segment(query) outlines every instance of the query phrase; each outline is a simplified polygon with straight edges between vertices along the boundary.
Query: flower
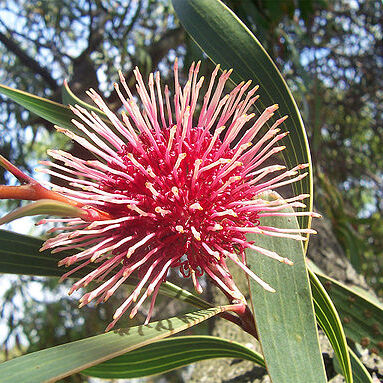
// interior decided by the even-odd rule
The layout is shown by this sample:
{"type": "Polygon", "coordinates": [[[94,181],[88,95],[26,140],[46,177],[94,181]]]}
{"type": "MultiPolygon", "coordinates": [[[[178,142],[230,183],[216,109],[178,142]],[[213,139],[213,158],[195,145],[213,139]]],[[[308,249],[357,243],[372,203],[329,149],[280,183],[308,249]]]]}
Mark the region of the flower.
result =
{"type": "Polygon", "coordinates": [[[190,277],[197,292],[202,292],[199,278],[205,273],[231,299],[245,300],[234,284],[226,264],[230,259],[267,290],[275,291],[246,266],[245,249],[249,248],[286,264],[293,264],[289,260],[246,239],[247,232],[304,240],[302,233],[313,232],[308,229],[291,230],[261,225],[262,217],[282,215],[311,215],[315,213],[286,213],[280,211],[287,207],[304,207],[302,201],[309,195],[300,195],[284,200],[280,199],[270,202],[263,198],[264,193],[302,179],[306,174],[298,174],[307,164],[286,171],[283,165],[265,165],[267,159],[285,148],[276,144],[288,133],[281,133],[278,127],[287,117],[279,118],[262,136],[259,131],[277,110],[278,105],[269,106],[256,120],[254,114],[246,114],[257,99],[257,86],[250,89],[251,82],[241,83],[223,97],[224,87],[232,71],[225,71],[218,77],[219,65],[213,72],[199,111],[198,101],[204,78],[198,78],[200,64],[192,64],[186,85],[182,88],[179,83],[177,60],[174,67],[174,96],[170,94],[169,88],[162,89],[159,73],[150,74],[147,88],[138,69],[134,71],[137,82],[138,100],[134,97],[120,72],[121,87],[115,83],[115,89],[125,109],[120,120],[108,107],[100,96],[92,89],[87,93],[106,116],[108,123],[97,114],[78,105],[71,108],[77,118],[72,121],[79,133],[56,127],[62,132],[81,145],[98,159],[83,160],[61,150],[49,150],[48,154],[56,161],[42,161],[49,167],[39,170],[69,182],[69,188],[50,184],[52,191],[79,206],[83,214],[77,218],[45,219],[39,223],[61,223],[51,232],[62,231],[62,233],[46,241],[41,250],[50,249],[54,252],[69,250],[76,253],[61,260],[59,265],[78,265],[62,276],[62,280],[90,263],[98,264],[94,270],[74,284],[70,293],[95,281],[103,281],[98,287],[83,296],[80,301],[83,306],[96,298],[98,303],[106,300],[136,271],[141,279],[132,292],[117,310],[108,331],[131,306],[130,318],[134,316],[144,301],[151,295],[152,299],[146,323],[149,322],[157,294],[170,269],[178,269],[184,277],[190,277]],[[239,134],[246,123],[250,126],[243,135],[239,134]]]}

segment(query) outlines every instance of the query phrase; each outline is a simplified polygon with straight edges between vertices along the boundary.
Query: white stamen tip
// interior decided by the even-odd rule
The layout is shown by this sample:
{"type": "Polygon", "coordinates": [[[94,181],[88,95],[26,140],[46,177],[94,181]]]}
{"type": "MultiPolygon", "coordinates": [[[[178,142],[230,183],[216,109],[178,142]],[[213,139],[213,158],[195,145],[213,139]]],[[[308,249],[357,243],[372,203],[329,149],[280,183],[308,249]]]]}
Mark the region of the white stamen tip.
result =
{"type": "Polygon", "coordinates": [[[295,264],[290,260],[287,258],[283,258],[282,262],[286,264],[291,266],[295,264]]]}
{"type": "Polygon", "coordinates": [[[192,226],[191,225],[191,230],[194,237],[197,241],[201,241],[201,234],[192,226]]]}
{"type": "Polygon", "coordinates": [[[150,166],[149,165],[147,169],[146,169],[148,174],[153,178],[157,177],[156,176],[156,174],[155,174],[150,166]]]}
{"type": "Polygon", "coordinates": [[[148,188],[150,190],[154,197],[156,197],[160,194],[154,187],[152,183],[148,182],[145,183],[146,188],[148,188]]]}
{"type": "Polygon", "coordinates": [[[201,207],[200,203],[196,202],[197,203],[192,203],[194,204],[190,205],[189,209],[194,210],[203,210],[202,205],[201,207]]]}
{"type": "Polygon", "coordinates": [[[155,209],[155,212],[162,215],[162,216],[166,216],[164,215],[171,213],[171,211],[166,209],[160,208],[162,207],[157,206],[155,209]]]}

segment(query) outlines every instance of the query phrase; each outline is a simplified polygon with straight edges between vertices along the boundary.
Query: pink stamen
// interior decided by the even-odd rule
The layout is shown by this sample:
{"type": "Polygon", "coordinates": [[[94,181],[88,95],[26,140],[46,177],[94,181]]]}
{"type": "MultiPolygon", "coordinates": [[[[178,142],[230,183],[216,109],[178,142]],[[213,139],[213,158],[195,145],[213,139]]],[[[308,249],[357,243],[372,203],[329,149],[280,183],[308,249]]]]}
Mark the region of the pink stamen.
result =
{"type": "Polygon", "coordinates": [[[303,240],[314,231],[306,228],[298,229],[277,228],[263,225],[263,217],[291,217],[306,216],[317,217],[318,213],[283,209],[306,208],[302,201],[309,196],[304,194],[285,199],[268,200],[267,196],[274,190],[301,180],[307,174],[301,172],[308,164],[299,165],[289,171],[280,165],[263,166],[269,158],[286,147],[276,145],[283,140],[287,132],[280,133],[280,126],[287,117],[278,118],[264,134],[260,134],[262,127],[271,120],[278,106],[271,105],[257,118],[252,106],[257,100],[257,86],[250,88],[251,81],[241,83],[225,96],[225,87],[232,70],[218,74],[220,67],[215,68],[208,83],[199,116],[196,112],[204,78],[198,78],[200,63],[190,66],[185,86],[181,87],[177,59],[174,64],[174,93],[170,94],[168,85],[162,88],[159,72],[149,75],[147,85],[137,67],[133,70],[137,85],[135,95],[129,88],[123,75],[119,72],[121,86],[115,84],[115,91],[125,110],[120,117],[109,108],[101,97],[92,89],[87,93],[106,117],[102,117],[78,105],[71,108],[77,119],[72,121],[78,135],[67,129],[56,128],[89,151],[89,157],[83,160],[61,150],[50,150],[49,155],[56,161],[42,161],[43,165],[51,167],[41,172],[69,183],[60,186],[45,182],[52,190],[44,188],[0,156],[0,164],[16,176],[23,185],[18,188],[0,186],[0,198],[8,198],[11,194],[33,200],[48,198],[66,202],[79,209],[79,218],[45,219],[38,223],[58,223],[50,232],[59,234],[45,242],[41,250],[52,249],[52,252],[73,251],[73,255],[64,257],[58,264],[69,266],[77,262],[76,267],[64,274],[64,279],[92,262],[97,268],[73,284],[70,294],[94,281],[102,282],[98,287],[84,295],[80,302],[84,306],[93,300],[97,302],[106,301],[135,272],[139,278],[138,285],[117,310],[107,330],[111,329],[128,308],[138,300],[129,316],[134,316],[148,297],[152,297],[145,324],[151,319],[157,294],[170,269],[178,269],[185,278],[191,278],[196,292],[201,294],[200,278],[205,272],[231,301],[240,300],[240,311],[245,307],[245,299],[236,286],[226,265],[228,258],[268,291],[275,291],[245,264],[245,250],[250,249],[283,263],[292,264],[289,260],[246,240],[247,233],[303,240]]]}

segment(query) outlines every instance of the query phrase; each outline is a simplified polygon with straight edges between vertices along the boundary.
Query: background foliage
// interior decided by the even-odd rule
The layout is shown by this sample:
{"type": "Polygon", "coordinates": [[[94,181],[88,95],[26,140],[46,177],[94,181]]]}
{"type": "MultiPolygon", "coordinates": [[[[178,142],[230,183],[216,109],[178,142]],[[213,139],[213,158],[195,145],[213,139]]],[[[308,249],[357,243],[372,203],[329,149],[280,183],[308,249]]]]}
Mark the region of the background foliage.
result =
{"type": "MultiPolygon", "coordinates": [[[[355,268],[361,272],[379,295],[383,297],[383,222],[382,218],[383,120],[383,79],[381,75],[383,67],[383,7],[381,1],[314,0],[300,1],[286,0],[232,0],[226,2],[257,36],[286,78],[299,104],[308,132],[315,169],[316,207],[331,220],[333,231],[355,268]]],[[[133,80],[133,70],[136,65],[145,73],[159,68],[165,81],[173,75],[168,68],[176,55],[186,67],[192,60],[201,58],[201,52],[181,29],[168,0],[95,1],[21,0],[7,1],[1,0],[0,9],[0,83],[61,102],[62,81],[67,78],[73,91],[81,98],[89,87],[104,91],[110,105],[119,108],[115,94],[110,92],[113,81],[117,80],[117,70],[121,69],[129,81],[133,80]]],[[[5,279],[1,316],[9,331],[4,342],[4,354],[41,349],[101,331],[105,317],[111,317],[114,305],[75,309],[76,301],[63,295],[65,286],[57,287],[56,280],[27,277],[5,279]],[[63,294],[59,302],[51,297],[63,294]],[[72,313],[64,318],[63,313],[72,313]]],[[[0,152],[23,169],[33,171],[38,159],[45,158],[45,147],[69,145],[54,133],[51,125],[29,113],[5,97],[0,96],[0,152]]],[[[1,183],[13,182],[0,172],[1,183]]],[[[204,61],[203,70],[207,71],[210,64],[204,61]]],[[[177,312],[165,300],[162,304],[177,312]]],[[[78,153],[79,147],[73,146],[70,150],[78,153]]]]}

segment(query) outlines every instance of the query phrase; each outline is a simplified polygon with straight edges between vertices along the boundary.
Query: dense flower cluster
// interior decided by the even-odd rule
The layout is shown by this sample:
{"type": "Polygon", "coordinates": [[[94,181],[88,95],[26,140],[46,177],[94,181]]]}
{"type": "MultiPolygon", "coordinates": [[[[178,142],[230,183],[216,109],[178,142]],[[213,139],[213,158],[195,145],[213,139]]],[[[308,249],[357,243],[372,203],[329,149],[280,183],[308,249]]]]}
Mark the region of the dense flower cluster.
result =
{"type": "MultiPolygon", "coordinates": [[[[147,323],[152,313],[154,302],[160,286],[171,268],[177,268],[183,276],[191,278],[198,293],[202,291],[199,279],[205,272],[229,297],[243,299],[232,280],[226,264],[229,258],[266,289],[275,291],[246,267],[245,250],[249,248],[284,263],[291,264],[288,260],[245,239],[248,232],[303,240],[302,234],[310,230],[290,230],[262,225],[262,217],[290,214],[280,211],[288,207],[303,207],[302,201],[308,195],[299,195],[292,198],[270,202],[261,197],[265,193],[301,179],[306,175],[299,172],[305,165],[286,171],[283,165],[265,165],[270,157],[285,148],[277,144],[285,135],[278,127],[286,118],[279,119],[261,136],[260,131],[279,106],[269,106],[256,120],[254,114],[246,114],[258,98],[256,94],[257,87],[250,88],[250,82],[240,84],[224,96],[224,87],[232,71],[225,71],[218,77],[219,66],[213,72],[201,105],[197,101],[205,78],[198,78],[199,63],[191,66],[185,87],[179,85],[177,61],[174,69],[175,83],[172,97],[167,85],[163,91],[159,73],[150,74],[147,88],[139,71],[135,70],[139,100],[133,96],[121,73],[120,78],[121,86],[115,83],[115,89],[125,109],[120,120],[93,89],[87,92],[109,121],[77,105],[72,109],[77,118],[72,121],[79,133],[60,128],[59,130],[89,150],[89,160],[81,159],[61,150],[49,150],[49,154],[55,161],[41,162],[49,167],[40,170],[69,182],[69,187],[50,185],[52,189],[90,213],[85,218],[45,219],[40,223],[53,222],[63,224],[51,229],[62,233],[46,241],[42,249],[53,249],[52,253],[71,249],[75,254],[61,260],[60,265],[80,264],[62,277],[66,278],[90,263],[97,263],[97,268],[72,286],[71,292],[87,285],[92,281],[103,281],[98,287],[81,297],[81,306],[95,299],[105,301],[134,273],[138,273],[139,283],[115,313],[110,329],[129,307],[133,307],[129,315],[133,317],[146,298],[152,297],[147,323]],[[244,134],[239,134],[246,123],[248,128],[244,134]]],[[[306,213],[289,213],[295,215],[306,213]]]]}

